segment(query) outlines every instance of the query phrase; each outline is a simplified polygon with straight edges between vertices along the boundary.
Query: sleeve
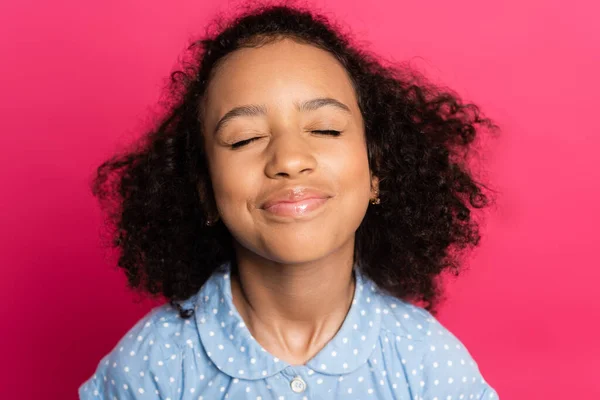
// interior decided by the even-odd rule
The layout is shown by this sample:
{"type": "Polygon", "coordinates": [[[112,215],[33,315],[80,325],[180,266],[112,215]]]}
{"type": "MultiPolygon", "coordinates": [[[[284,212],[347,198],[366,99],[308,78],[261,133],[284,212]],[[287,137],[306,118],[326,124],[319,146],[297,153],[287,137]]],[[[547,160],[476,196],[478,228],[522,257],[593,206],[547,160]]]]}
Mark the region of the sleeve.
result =
{"type": "Polygon", "coordinates": [[[83,400],[94,399],[98,399],[102,398],[97,386],[97,376],[95,375],[86,381],[79,387],[78,391],[79,399],[83,400]]]}
{"type": "Polygon", "coordinates": [[[173,400],[179,398],[178,391],[180,391],[182,376],[182,350],[175,343],[171,343],[159,332],[162,322],[152,320],[150,316],[146,316],[135,325],[99,363],[93,376],[79,386],[78,393],[80,400],[125,400],[150,399],[173,400]]]}
{"type": "Polygon", "coordinates": [[[482,375],[478,365],[462,342],[453,334],[439,323],[433,316],[429,316],[431,336],[425,347],[422,362],[424,372],[424,384],[421,399],[434,399],[443,400],[450,399],[499,400],[498,394],[486,381],[482,375]]]}

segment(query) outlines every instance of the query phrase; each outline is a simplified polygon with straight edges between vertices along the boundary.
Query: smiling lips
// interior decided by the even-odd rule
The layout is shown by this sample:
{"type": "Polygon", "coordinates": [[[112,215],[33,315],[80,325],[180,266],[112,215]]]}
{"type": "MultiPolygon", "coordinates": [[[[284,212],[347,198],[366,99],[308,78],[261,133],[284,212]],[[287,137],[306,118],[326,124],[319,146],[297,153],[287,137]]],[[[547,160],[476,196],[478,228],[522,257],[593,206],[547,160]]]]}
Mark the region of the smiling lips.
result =
{"type": "Polygon", "coordinates": [[[306,215],[322,206],[332,196],[322,191],[315,189],[303,187],[293,187],[276,193],[268,198],[261,208],[270,213],[280,216],[298,217],[306,215]]]}

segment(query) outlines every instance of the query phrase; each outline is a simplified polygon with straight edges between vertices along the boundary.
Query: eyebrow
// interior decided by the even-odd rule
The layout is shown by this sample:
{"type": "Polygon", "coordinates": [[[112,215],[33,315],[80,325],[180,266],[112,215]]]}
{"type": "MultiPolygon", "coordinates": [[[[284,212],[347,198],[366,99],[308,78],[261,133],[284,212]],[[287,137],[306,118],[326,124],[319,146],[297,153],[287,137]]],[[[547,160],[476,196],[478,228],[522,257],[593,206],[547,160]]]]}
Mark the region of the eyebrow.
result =
{"type": "MultiPolygon", "coordinates": [[[[247,116],[252,116],[267,115],[267,110],[265,105],[242,105],[234,108],[227,112],[217,123],[214,130],[215,135],[223,128],[225,124],[238,117],[247,116]]],[[[293,103],[298,111],[303,112],[313,111],[326,106],[332,106],[349,114],[352,114],[350,108],[342,102],[332,98],[325,97],[323,98],[316,98],[299,103],[297,102],[293,103]]]]}

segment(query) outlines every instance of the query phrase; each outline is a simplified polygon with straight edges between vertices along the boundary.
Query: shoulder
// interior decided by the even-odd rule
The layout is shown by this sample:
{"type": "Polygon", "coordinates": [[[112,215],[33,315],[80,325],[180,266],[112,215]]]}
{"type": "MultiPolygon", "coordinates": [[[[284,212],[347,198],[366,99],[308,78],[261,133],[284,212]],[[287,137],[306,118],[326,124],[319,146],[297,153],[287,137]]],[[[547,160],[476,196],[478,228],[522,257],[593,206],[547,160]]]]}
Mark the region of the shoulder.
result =
{"type": "MultiPolygon", "coordinates": [[[[411,348],[421,355],[421,359],[440,357],[444,359],[457,358],[459,364],[463,365],[467,364],[474,365],[474,361],[469,352],[459,338],[441,323],[435,316],[425,309],[405,301],[388,296],[381,296],[389,311],[382,317],[382,329],[385,333],[407,339],[398,341],[407,344],[412,344],[411,348]]],[[[438,363],[433,363],[433,368],[437,367],[438,363]]],[[[404,350],[401,346],[400,351],[404,350]]]]}
{"type": "Polygon", "coordinates": [[[462,341],[427,310],[402,300],[390,296],[382,295],[382,335],[396,337],[395,343],[398,357],[407,363],[406,368],[413,374],[421,375],[418,379],[418,385],[422,391],[420,399],[446,399],[448,395],[456,394],[451,398],[478,399],[497,399],[498,395],[483,377],[478,364],[462,341]]]}
{"type": "Polygon", "coordinates": [[[442,334],[448,332],[433,315],[423,308],[414,305],[406,301],[385,294],[381,294],[380,299],[382,318],[382,329],[396,336],[405,337],[410,340],[421,341],[429,341],[434,335],[435,330],[438,334],[441,329],[442,334]]]}
{"type": "Polygon", "coordinates": [[[183,352],[183,346],[194,344],[186,342],[197,336],[192,334],[193,328],[193,318],[185,319],[180,317],[177,309],[168,304],[165,304],[154,308],[138,321],[122,337],[109,353],[100,360],[93,375],[79,387],[79,395],[81,399],[137,398],[145,393],[160,394],[162,398],[175,398],[174,388],[178,388],[180,384],[183,352]]]}

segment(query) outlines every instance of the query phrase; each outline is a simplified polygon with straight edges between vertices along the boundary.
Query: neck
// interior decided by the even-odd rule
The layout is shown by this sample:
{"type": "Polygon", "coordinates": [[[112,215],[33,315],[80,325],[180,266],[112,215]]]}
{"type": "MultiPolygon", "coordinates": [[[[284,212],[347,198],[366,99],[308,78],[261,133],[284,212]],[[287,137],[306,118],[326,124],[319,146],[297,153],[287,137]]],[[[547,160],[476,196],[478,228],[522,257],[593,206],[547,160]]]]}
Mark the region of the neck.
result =
{"type": "Polygon", "coordinates": [[[353,274],[353,251],[343,250],[317,261],[293,265],[278,263],[262,258],[244,249],[239,249],[237,253],[237,267],[232,271],[231,282],[233,301],[246,325],[256,340],[273,355],[292,364],[303,364],[314,356],[335,334],[341,326],[350,308],[354,293],[355,281],[353,274]]]}

